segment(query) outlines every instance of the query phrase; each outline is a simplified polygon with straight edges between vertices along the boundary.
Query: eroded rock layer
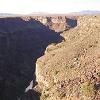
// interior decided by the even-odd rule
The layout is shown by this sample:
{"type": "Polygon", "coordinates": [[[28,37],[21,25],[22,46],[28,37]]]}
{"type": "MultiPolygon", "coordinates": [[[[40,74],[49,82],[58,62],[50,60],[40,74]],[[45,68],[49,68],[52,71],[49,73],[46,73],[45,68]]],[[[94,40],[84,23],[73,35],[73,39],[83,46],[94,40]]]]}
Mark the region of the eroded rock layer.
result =
{"type": "Polygon", "coordinates": [[[51,29],[56,31],[57,32],[62,32],[69,29],[74,27],[77,26],[77,18],[75,17],[59,16],[30,16],[32,17],[29,16],[25,17],[27,16],[23,17],[22,18],[27,21],[31,19],[34,19],[39,21],[50,28],[51,29]]]}

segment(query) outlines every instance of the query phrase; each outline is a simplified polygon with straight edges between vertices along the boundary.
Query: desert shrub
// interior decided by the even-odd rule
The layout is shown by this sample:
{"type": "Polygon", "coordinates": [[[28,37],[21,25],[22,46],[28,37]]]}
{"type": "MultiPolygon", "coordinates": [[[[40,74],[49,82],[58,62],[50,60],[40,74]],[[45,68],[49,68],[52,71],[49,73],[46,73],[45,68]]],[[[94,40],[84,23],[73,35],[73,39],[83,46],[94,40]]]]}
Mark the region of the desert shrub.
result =
{"type": "Polygon", "coordinates": [[[49,96],[49,88],[45,87],[43,91],[42,90],[42,94],[41,98],[42,100],[46,100],[49,96]]]}
{"type": "Polygon", "coordinates": [[[61,99],[65,97],[66,95],[66,93],[62,91],[58,90],[57,93],[58,91],[58,97],[61,99]]]}
{"type": "Polygon", "coordinates": [[[82,83],[80,86],[81,93],[86,96],[90,96],[94,94],[95,90],[94,84],[89,82],[84,82],[86,83],[82,83]]]}
{"type": "Polygon", "coordinates": [[[44,94],[44,98],[50,97],[49,96],[49,94],[44,94]]]}
{"type": "Polygon", "coordinates": [[[100,72],[98,72],[97,75],[100,76],[100,72]]]}
{"type": "Polygon", "coordinates": [[[60,72],[56,70],[55,72],[55,76],[56,75],[60,72]]]}
{"type": "Polygon", "coordinates": [[[90,48],[95,47],[97,47],[98,41],[94,41],[91,45],[90,43],[88,47],[90,48]]]}
{"type": "Polygon", "coordinates": [[[41,100],[46,100],[49,96],[49,94],[45,94],[41,96],[41,100]]]}

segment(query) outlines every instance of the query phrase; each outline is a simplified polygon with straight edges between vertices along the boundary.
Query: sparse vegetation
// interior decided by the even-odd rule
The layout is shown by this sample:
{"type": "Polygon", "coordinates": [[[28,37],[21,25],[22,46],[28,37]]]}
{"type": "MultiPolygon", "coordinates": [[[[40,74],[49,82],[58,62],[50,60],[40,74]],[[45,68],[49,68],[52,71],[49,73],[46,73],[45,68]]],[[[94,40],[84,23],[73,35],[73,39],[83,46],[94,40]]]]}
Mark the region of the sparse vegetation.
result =
{"type": "Polygon", "coordinates": [[[99,72],[97,74],[100,78],[100,72],[99,72]]]}
{"type": "Polygon", "coordinates": [[[42,100],[46,100],[49,96],[49,94],[44,94],[42,98],[42,100]]]}
{"type": "Polygon", "coordinates": [[[66,93],[62,91],[58,90],[57,93],[58,93],[58,97],[61,99],[65,97],[66,95],[66,93]]]}
{"type": "Polygon", "coordinates": [[[95,89],[94,84],[89,82],[84,82],[86,83],[82,83],[80,86],[80,90],[82,94],[82,95],[89,96],[93,95],[95,91],[95,89]]]}
{"type": "Polygon", "coordinates": [[[49,88],[45,87],[42,92],[41,100],[42,98],[42,100],[46,100],[49,96],[49,88]]]}
{"type": "MultiPolygon", "coordinates": [[[[60,35],[63,36],[65,39],[66,40],[56,45],[50,45],[47,49],[49,50],[49,54],[48,52],[42,57],[38,60],[39,64],[37,67],[39,68],[39,76],[41,76],[48,81],[45,82],[43,81],[44,86],[47,85],[50,87],[48,91],[49,93],[49,97],[48,95],[44,96],[48,99],[46,100],[95,100],[94,97],[96,97],[97,94],[96,94],[100,87],[99,80],[100,72],[99,74],[100,64],[100,27],[99,29],[100,25],[99,19],[100,21],[100,16],[95,16],[97,17],[91,16],[82,16],[78,18],[78,26],[68,31],[65,31],[60,35]],[[45,75],[44,74],[45,72],[49,72],[45,75]],[[97,72],[97,76],[96,74],[97,72]]],[[[42,79],[40,78],[37,79],[41,81],[42,79]]]]}
{"type": "Polygon", "coordinates": [[[55,76],[56,75],[60,72],[56,70],[55,72],[55,76]]]}

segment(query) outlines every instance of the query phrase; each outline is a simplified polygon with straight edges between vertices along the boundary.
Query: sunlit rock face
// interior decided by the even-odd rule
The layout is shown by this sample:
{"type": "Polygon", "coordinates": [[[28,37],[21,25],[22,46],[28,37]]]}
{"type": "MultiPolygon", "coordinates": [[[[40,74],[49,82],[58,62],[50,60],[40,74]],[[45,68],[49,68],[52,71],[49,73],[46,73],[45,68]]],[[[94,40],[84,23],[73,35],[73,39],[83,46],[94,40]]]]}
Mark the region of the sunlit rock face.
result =
{"type": "Polygon", "coordinates": [[[27,21],[32,18],[33,19],[40,21],[41,23],[47,26],[51,29],[57,32],[62,32],[71,28],[77,26],[77,19],[76,21],[75,17],[71,18],[66,16],[32,16],[30,17],[22,17],[23,19],[27,21]]]}

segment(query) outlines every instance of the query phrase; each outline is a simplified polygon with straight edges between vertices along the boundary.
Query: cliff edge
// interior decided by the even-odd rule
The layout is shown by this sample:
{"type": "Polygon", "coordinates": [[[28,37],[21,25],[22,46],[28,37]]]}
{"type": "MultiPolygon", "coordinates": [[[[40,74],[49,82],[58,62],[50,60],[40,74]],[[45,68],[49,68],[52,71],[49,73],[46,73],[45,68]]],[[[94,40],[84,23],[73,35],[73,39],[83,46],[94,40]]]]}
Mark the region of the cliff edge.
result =
{"type": "Polygon", "coordinates": [[[47,47],[45,53],[45,55],[39,58],[36,63],[36,79],[38,83],[38,84],[42,90],[41,100],[100,100],[100,51],[100,16],[91,16],[86,15],[88,16],[80,16],[77,21],[77,27],[67,31],[65,31],[60,35],[63,36],[65,39],[66,40],[58,44],[53,44],[47,47]]]}

